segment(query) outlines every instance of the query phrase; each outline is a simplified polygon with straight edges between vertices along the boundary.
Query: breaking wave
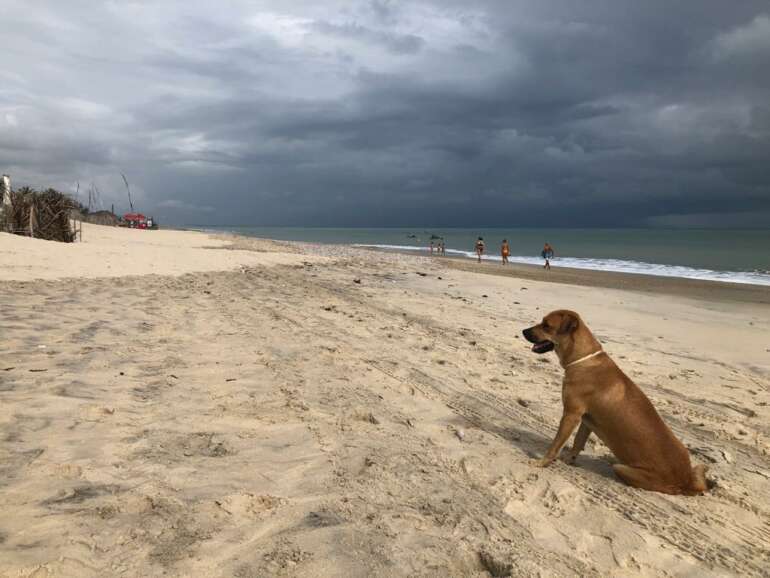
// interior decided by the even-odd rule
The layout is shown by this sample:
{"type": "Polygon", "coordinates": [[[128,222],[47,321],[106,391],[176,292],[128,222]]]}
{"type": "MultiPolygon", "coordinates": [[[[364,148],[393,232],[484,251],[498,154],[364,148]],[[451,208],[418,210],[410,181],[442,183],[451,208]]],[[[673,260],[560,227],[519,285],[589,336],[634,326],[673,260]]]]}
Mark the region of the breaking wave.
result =
{"type": "MultiPolygon", "coordinates": [[[[561,267],[590,270],[618,272],[657,276],[737,283],[770,286],[770,271],[720,271],[675,265],[667,265],[628,260],[593,258],[557,257],[550,260],[553,268],[561,267]]],[[[358,247],[390,250],[426,253],[425,246],[377,244],[354,244],[358,247]]],[[[509,256],[509,261],[512,262],[542,266],[544,260],[538,257],[518,256],[509,256]]],[[[456,250],[447,248],[445,254],[473,259],[477,258],[474,252],[456,250]]],[[[482,260],[500,262],[502,257],[495,255],[483,255],[482,260]]]]}

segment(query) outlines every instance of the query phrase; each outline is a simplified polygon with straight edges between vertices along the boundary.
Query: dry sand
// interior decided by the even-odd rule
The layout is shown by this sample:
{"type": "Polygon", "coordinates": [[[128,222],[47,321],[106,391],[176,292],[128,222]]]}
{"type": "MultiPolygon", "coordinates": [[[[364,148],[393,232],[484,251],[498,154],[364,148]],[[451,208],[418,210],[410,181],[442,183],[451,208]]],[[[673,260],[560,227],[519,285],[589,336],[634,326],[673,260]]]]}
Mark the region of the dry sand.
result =
{"type": "Polygon", "coordinates": [[[457,270],[444,261],[339,248],[208,237],[200,233],[87,231],[91,247],[58,246],[0,235],[0,265],[4,278],[75,277],[79,279],[1,282],[0,412],[0,576],[236,576],[762,576],[770,569],[770,339],[770,307],[763,303],[569,285],[457,270]],[[532,467],[532,457],[544,453],[560,417],[560,370],[554,356],[534,356],[518,333],[553,308],[578,309],[621,367],[638,382],[699,463],[708,463],[715,488],[704,497],[674,497],[627,488],[611,474],[609,451],[594,438],[574,466],[532,467]],[[31,257],[22,273],[9,266],[8,248],[24,255],[57,254],[50,267],[31,257]],[[143,272],[161,275],[86,279],[143,272]],[[158,257],[152,269],[140,252],[158,257]]]}
{"type": "Polygon", "coordinates": [[[167,275],[233,269],[239,266],[288,264],[296,262],[296,255],[290,253],[288,247],[272,247],[269,253],[256,246],[249,246],[247,250],[240,250],[223,236],[216,237],[192,231],[161,230],[153,231],[109,227],[83,223],[83,242],[68,244],[0,233],[0,281],[10,280],[23,281],[38,279],[117,277],[152,274],[167,275]],[[212,252],[212,248],[233,250],[212,252]]]}

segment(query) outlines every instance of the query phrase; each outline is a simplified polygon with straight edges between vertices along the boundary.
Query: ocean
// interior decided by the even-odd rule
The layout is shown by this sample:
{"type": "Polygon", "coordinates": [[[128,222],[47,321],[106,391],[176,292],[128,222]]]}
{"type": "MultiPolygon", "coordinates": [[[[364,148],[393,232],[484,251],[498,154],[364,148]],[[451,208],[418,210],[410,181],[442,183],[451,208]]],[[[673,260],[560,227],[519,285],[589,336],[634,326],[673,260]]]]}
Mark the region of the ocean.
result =
{"type": "Polygon", "coordinates": [[[500,261],[500,241],[508,239],[511,249],[510,262],[542,265],[541,250],[546,241],[556,250],[552,266],[731,282],[770,286],[770,230],[746,229],[695,230],[639,229],[488,229],[356,228],[231,227],[219,227],[214,230],[225,230],[244,235],[284,240],[355,245],[427,254],[431,235],[444,238],[447,255],[475,258],[473,247],[477,237],[483,237],[487,247],[485,259],[500,261]]]}

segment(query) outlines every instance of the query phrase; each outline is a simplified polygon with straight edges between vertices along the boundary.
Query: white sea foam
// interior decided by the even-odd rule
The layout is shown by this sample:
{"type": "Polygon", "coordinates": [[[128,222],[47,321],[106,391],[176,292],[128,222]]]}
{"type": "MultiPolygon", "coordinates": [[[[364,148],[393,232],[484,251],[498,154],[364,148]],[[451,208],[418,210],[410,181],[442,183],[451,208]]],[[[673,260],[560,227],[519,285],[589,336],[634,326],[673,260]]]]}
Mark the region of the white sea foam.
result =
{"type": "MultiPolygon", "coordinates": [[[[657,276],[693,279],[770,286],[770,272],[753,272],[719,271],[684,266],[659,264],[627,260],[592,258],[559,257],[551,260],[552,268],[563,267],[578,269],[618,272],[657,276]]],[[[357,244],[354,246],[402,251],[427,252],[425,246],[374,244],[357,244]]],[[[543,266],[543,259],[538,257],[518,256],[510,256],[508,261],[513,262],[543,266]]],[[[475,252],[446,249],[448,255],[460,256],[473,259],[477,258],[475,252]]],[[[482,260],[500,262],[502,257],[495,255],[483,255],[482,260]]]]}

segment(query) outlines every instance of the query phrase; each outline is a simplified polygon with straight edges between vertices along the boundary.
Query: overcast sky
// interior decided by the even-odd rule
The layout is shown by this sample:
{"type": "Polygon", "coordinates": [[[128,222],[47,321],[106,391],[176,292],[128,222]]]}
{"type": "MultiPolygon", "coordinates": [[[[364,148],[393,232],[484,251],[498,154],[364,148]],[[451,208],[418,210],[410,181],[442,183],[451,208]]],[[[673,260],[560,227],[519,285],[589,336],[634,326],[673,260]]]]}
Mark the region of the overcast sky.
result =
{"type": "Polygon", "coordinates": [[[387,1],[194,1],[0,0],[0,172],[10,173],[15,183],[74,191],[79,180],[81,195],[94,182],[105,207],[128,210],[121,171],[132,184],[136,208],[176,224],[343,226],[766,226],[770,221],[770,5],[766,0],[618,1],[387,1]]]}

